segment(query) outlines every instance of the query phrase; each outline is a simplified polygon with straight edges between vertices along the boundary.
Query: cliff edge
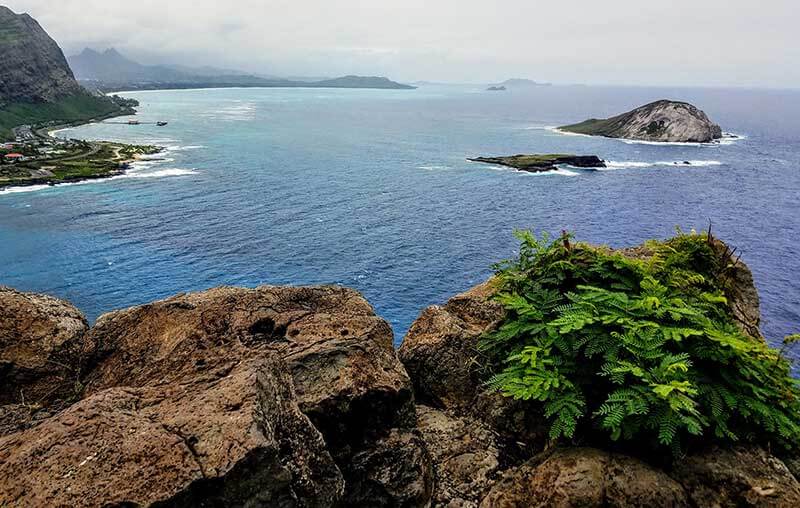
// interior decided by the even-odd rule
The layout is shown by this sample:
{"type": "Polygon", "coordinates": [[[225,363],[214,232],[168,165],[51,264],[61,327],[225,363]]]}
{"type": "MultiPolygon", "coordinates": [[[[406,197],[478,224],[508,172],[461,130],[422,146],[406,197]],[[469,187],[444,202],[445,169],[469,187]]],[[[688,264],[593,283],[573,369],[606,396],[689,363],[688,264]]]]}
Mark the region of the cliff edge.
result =
{"type": "MultiPolygon", "coordinates": [[[[55,298],[0,288],[0,506],[183,506],[424,507],[435,506],[488,508],[532,506],[641,507],[799,507],[800,485],[787,463],[755,445],[701,447],[669,465],[637,453],[636,448],[614,449],[590,443],[557,444],[549,440],[543,416],[528,403],[510,399],[488,389],[481,368],[478,339],[503,324],[508,311],[493,298],[499,288],[494,278],[443,304],[425,309],[409,331],[398,354],[392,347],[392,329],[355,290],[337,287],[263,287],[252,289],[225,287],[176,297],[103,315],[91,328],[74,306],[55,298]]],[[[748,268],[740,262],[729,275],[728,302],[743,332],[758,333],[758,300],[748,268]]],[[[651,256],[646,247],[623,250],[626,257],[651,256]]]]}

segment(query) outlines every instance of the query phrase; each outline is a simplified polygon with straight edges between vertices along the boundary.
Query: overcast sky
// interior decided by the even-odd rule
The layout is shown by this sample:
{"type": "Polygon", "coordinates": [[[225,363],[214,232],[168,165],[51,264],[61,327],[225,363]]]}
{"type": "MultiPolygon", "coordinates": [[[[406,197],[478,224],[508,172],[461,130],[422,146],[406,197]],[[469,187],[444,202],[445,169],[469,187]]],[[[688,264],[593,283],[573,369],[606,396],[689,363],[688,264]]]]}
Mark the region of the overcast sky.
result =
{"type": "Polygon", "coordinates": [[[0,0],[17,12],[29,12],[70,54],[88,46],[101,50],[110,46],[147,63],[205,64],[278,75],[306,75],[379,74],[406,81],[492,82],[515,76],[559,83],[578,83],[763,86],[800,88],[800,6],[793,0],[338,0],[0,0]]]}

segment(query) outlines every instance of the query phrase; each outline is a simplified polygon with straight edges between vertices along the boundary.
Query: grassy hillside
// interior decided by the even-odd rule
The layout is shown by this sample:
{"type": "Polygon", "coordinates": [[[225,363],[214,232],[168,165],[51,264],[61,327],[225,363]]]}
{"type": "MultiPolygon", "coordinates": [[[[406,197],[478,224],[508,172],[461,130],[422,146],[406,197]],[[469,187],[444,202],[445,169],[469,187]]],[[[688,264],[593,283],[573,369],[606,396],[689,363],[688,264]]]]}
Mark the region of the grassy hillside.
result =
{"type": "Polygon", "coordinates": [[[621,129],[625,124],[628,118],[628,114],[606,119],[590,119],[580,123],[561,127],[559,129],[564,131],[588,135],[614,137],[618,135],[621,129]]]}
{"type": "Polygon", "coordinates": [[[64,98],[52,103],[14,103],[0,109],[0,140],[13,138],[12,128],[21,125],[37,125],[51,123],[67,123],[84,121],[117,113],[121,110],[115,103],[110,100],[93,96],[89,94],[79,94],[64,98]]]}

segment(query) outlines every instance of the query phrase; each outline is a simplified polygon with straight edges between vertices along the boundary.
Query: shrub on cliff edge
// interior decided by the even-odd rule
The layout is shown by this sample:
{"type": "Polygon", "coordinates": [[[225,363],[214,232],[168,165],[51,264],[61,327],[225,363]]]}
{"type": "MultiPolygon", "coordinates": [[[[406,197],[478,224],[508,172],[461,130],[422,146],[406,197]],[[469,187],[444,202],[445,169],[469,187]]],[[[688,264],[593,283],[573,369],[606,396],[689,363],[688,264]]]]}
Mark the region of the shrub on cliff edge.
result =
{"type": "Polygon", "coordinates": [[[521,241],[520,258],[497,265],[499,288],[496,298],[507,308],[508,318],[502,326],[481,340],[481,348],[487,352],[494,372],[488,384],[509,397],[537,402],[550,424],[550,438],[576,438],[584,432],[600,431],[612,440],[633,440],[656,449],[668,446],[677,455],[695,439],[735,442],[746,441],[792,448],[800,444],[800,389],[790,374],[790,362],[761,340],[744,335],[733,322],[724,294],[727,276],[735,261],[713,249],[711,234],[682,234],[663,242],[651,241],[638,251],[625,253],[573,242],[568,234],[554,241],[523,231],[516,234],[521,241]]]}

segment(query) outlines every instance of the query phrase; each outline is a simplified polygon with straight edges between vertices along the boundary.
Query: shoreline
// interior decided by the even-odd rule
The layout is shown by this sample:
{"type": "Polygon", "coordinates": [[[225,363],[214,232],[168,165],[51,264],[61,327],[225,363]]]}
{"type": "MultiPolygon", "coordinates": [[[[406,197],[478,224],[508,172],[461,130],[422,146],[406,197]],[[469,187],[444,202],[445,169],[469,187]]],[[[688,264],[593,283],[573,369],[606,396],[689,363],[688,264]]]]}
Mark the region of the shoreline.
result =
{"type": "Polygon", "coordinates": [[[17,189],[21,192],[30,187],[39,186],[55,187],[84,182],[110,179],[127,174],[133,164],[140,161],[146,156],[148,157],[165,153],[167,149],[161,146],[152,147],[152,151],[141,145],[134,145],[122,143],[114,143],[102,141],[97,145],[116,145],[113,150],[116,157],[109,159],[104,159],[104,162],[117,163],[117,168],[102,173],[87,175],[67,176],[57,179],[51,176],[33,177],[6,184],[0,182],[0,194],[12,194],[17,189]],[[143,149],[142,153],[136,153],[128,158],[122,158],[120,151],[124,148],[132,148],[143,149]]]}
{"type": "Polygon", "coordinates": [[[725,132],[721,138],[708,142],[680,142],[658,141],[651,141],[600,135],[596,135],[580,133],[562,130],[560,127],[544,127],[545,130],[564,136],[596,138],[615,140],[628,144],[639,144],[653,146],[679,146],[706,147],[727,146],[736,142],[744,140],[748,136],[729,132],[725,132]]]}
{"type": "Polygon", "coordinates": [[[31,130],[37,138],[44,139],[58,139],[53,134],[60,131],[85,125],[88,125],[101,122],[105,120],[127,116],[135,116],[137,112],[134,110],[133,112],[129,111],[114,113],[83,121],[78,121],[41,127],[35,127],[31,130]]]}
{"type": "MultiPolygon", "coordinates": [[[[84,182],[109,179],[125,175],[132,165],[141,159],[144,155],[150,156],[165,153],[167,148],[159,146],[149,147],[141,145],[102,141],[88,141],[98,152],[104,145],[113,147],[114,158],[105,158],[102,162],[117,163],[117,168],[99,174],[68,176],[57,179],[53,176],[46,176],[25,178],[9,183],[0,182],[0,194],[13,193],[18,188],[21,192],[30,187],[39,186],[53,187],[84,182]],[[120,151],[125,148],[141,149],[143,153],[135,153],[129,158],[122,158],[120,151]]],[[[130,109],[111,113],[90,119],[53,125],[33,126],[31,131],[35,139],[50,141],[56,140],[66,142],[70,138],[59,138],[55,134],[61,131],[73,128],[102,122],[109,119],[137,115],[137,110],[130,109]]]]}

